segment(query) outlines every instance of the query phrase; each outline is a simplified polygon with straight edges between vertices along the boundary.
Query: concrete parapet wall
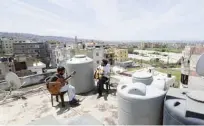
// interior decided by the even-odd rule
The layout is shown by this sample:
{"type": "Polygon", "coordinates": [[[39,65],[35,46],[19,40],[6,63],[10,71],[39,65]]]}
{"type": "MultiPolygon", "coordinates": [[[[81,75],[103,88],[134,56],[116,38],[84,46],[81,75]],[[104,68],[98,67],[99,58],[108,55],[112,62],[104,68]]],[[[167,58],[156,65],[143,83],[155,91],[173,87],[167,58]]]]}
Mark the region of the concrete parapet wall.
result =
{"type": "MultiPolygon", "coordinates": [[[[46,78],[53,75],[55,72],[51,72],[47,73],[39,74],[32,75],[21,77],[18,78],[22,81],[20,82],[23,83],[25,82],[25,85],[23,86],[29,86],[31,85],[44,83],[45,78],[46,78]]],[[[1,81],[0,84],[0,89],[5,90],[6,90],[10,87],[9,86],[6,81],[1,81]]]]}

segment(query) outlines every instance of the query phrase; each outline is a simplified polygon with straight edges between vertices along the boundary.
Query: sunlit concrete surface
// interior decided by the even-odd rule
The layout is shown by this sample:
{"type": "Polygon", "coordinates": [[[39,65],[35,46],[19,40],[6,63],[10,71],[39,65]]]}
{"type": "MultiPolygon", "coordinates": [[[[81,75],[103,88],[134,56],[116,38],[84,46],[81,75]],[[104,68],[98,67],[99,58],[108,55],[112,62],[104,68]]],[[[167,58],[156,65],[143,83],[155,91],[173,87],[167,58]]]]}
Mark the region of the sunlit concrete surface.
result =
{"type": "Polygon", "coordinates": [[[23,124],[28,124],[41,118],[51,115],[53,115],[60,124],[68,124],[69,121],[72,117],[76,117],[81,115],[88,114],[92,116],[103,124],[106,125],[112,125],[117,124],[117,104],[116,91],[116,87],[112,87],[109,94],[107,95],[104,91],[104,96],[99,99],[97,99],[97,95],[95,91],[82,95],[78,95],[77,98],[82,100],[81,105],[80,105],[76,107],[70,107],[68,103],[68,98],[66,93],[65,96],[66,108],[62,108],[60,103],[57,103],[54,97],[54,105],[52,108],[51,101],[51,100],[49,92],[44,88],[44,92],[42,89],[38,89],[38,87],[43,85],[39,85],[39,86],[30,87],[27,89],[23,89],[23,92],[28,92],[24,95],[26,99],[8,99],[5,104],[0,105],[0,124],[5,125],[9,125],[16,124],[14,125],[23,124]],[[35,88],[37,90],[30,91],[26,91],[35,88]]]}

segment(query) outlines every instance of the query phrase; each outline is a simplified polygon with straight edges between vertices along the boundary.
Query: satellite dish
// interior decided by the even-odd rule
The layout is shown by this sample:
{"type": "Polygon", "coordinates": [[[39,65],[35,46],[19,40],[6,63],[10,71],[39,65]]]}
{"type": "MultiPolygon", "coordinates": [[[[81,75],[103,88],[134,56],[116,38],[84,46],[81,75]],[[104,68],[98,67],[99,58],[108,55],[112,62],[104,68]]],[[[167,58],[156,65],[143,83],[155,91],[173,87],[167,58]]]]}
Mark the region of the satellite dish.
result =
{"type": "Polygon", "coordinates": [[[8,93],[1,102],[0,104],[4,103],[4,102],[9,96],[14,97],[20,98],[24,99],[25,97],[22,96],[22,93],[17,91],[18,92],[14,92],[12,93],[13,90],[17,90],[21,88],[25,83],[26,85],[26,82],[25,82],[22,84],[19,78],[15,73],[11,72],[10,72],[6,74],[5,79],[8,85],[9,89],[9,91],[5,91],[3,92],[8,92],[8,93]]]}
{"type": "Polygon", "coordinates": [[[10,72],[6,74],[5,79],[9,86],[9,88],[15,89],[19,89],[22,85],[20,80],[18,76],[14,73],[12,72],[10,72]]]}
{"type": "Polygon", "coordinates": [[[199,58],[196,65],[196,71],[198,75],[203,76],[204,76],[204,54],[202,54],[199,58]]]}

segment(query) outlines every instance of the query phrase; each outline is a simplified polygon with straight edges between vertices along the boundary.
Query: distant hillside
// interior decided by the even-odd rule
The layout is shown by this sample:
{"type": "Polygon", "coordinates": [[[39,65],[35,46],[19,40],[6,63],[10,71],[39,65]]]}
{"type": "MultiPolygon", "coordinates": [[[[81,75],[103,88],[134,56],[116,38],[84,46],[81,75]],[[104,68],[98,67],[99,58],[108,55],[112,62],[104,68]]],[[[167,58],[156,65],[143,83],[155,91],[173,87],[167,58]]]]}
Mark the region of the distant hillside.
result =
{"type": "Polygon", "coordinates": [[[74,38],[65,37],[53,36],[42,36],[33,34],[21,33],[12,33],[4,32],[0,32],[0,37],[10,37],[20,39],[25,39],[41,42],[43,42],[51,40],[56,41],[64,42],[68,43],[72,43],[74,42],[74,38]]]}

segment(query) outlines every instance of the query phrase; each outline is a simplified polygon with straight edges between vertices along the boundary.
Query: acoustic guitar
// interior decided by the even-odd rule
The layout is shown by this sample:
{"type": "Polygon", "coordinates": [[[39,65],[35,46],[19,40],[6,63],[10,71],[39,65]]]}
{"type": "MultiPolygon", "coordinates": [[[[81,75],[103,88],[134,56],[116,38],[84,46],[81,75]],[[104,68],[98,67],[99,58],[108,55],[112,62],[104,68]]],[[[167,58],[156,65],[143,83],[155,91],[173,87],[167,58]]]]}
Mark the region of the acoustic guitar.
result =
{"type": "Polygon", "coordinates": [[[52,94],[59,94],[60,92],[61,87],[63,87],[66,83],[67,80],[71,78],[75,73],[76,75],[76,71],[73,71],[68,77],[64,78],[59,78],[54,82],[49,82],[47,85],[48,91],[52,94]]]}
{"type": "Polygon", "coordinates": [[[97,68],[94,74],[94,79],[100,79],[102,77],[104,70],[103,72],[103,68],[97,68]]]}

